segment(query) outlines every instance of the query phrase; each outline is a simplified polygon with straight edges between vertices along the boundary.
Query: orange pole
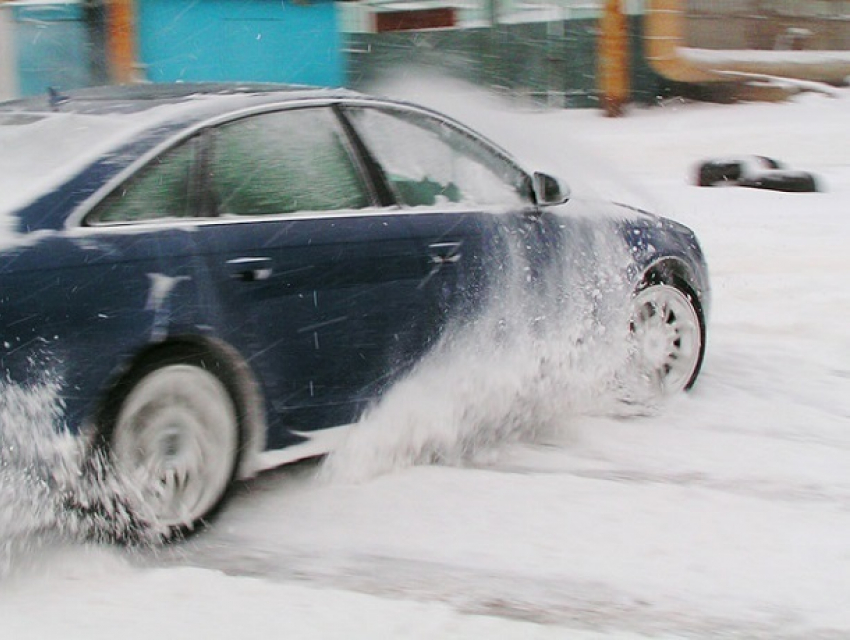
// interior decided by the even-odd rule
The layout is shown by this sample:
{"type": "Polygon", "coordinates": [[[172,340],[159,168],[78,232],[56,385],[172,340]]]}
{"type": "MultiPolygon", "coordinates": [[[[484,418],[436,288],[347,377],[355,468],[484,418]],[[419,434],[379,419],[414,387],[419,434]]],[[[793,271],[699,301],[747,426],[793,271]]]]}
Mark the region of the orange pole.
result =
{"type": "Polygon", "coordinates": [[[133,0],[110,0],[107,4],[107,45],[112,81],[119,83],[130,83],[137,80],[136,55],[135,11],[133,0]]]}
{"type": "Polygon", "coordinates": [[[598,83],[603,108],[607,116],[619,116],[623,114],[624,105],[628,102],[630,94],[629,61],[630,60],[628,23],[621,5],[621,0],[607,0],[600,21],[600,34],[598,46],[598,83]]]}

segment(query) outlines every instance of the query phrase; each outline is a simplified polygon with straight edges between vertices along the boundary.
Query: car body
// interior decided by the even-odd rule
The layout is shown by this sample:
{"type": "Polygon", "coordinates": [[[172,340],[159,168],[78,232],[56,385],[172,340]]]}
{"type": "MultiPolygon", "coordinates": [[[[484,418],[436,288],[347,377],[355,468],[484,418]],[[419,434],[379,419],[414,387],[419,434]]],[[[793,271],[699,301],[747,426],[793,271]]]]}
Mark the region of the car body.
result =
{"type": "Polygon", "coordinates": [[[142,85],[99,88],[0,103],[0,355],[7,385],[34,386],[48,376],[57,383],[66,428],[113,452],[118,468],[137,478],[145,470],[158,515],[170,527],[190,529],[216,511],[233,477],[249,475],[272,459],[281,462],[327,452],[336,427],[351,424],[435,345],[452,322],[475,317],[501,285],[508,263],[523,263],[523,287],[534,290],[547,272],[568,273],[579,254],[563,259],[570,236],[608,234],[624,247],[625,261],[616,267],[639,311],[632,315],[631,333],[655,327],[656,372],[662,388],[677,360],[686,364],[668,387],[675,391],[691,386],[702,362],[709,289],[706,266],[694,233],[680,224],[639,211],[573,199],[557,179],[523,170],[507,153],[454,120],[421,107],[347,91],[288,86],[142,85]],[[666,305],[674,308],[657,323],[649,318],[666,305]],[[685,356],[680,331],[688,333],[685,356]]]}

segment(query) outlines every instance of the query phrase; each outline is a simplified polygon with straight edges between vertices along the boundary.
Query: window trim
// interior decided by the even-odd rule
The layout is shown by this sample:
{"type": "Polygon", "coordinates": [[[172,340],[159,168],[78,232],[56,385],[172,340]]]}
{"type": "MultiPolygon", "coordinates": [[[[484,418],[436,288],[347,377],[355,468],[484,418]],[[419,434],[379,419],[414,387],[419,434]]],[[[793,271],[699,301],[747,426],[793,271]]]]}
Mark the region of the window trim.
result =
{"type": "MultiPolygon", "coordinates": [[[[369,205],[361,209],[343,209],[339,212],[357,212],[381,210],[394,207],[394,203],[381,196],[375,175],[368,167],[366,158],[360,153],[361,144],[357,136],[342,117],[338,108],[347,99],[336,98],[318,98],[265,104],[222,114],[191,125],[177,135],[158,144],[129,164],[119,173],[100,187],[80,204],[66,219],[64,229],[103,229],[116,228],[125,229],[139,225],[159,227],[192,224],[202,221],[219,219],[217,215],[210,211],[209,195],[206,188],[205,171],[210,153],[209,136],[216,128],[245,118],[308,108],[329,108],[334,115],[343,132],[343,142],[350,159],[363,183],[369,199],[369,205]],[[90,220],[90,216],[113,192],[122,187],[147,166],[159,157],[192,138],[197,138],[199,147],[193,179],[197,190],[194,199],[194,216],[100,223],[90,220]]],[[[301,213],[283,213],[263,216],[264,220],[291,217],[301,213]]],[[[323,212],[304,212],[308,217],[323,212]]],[[[229,216],[220,219],[233,221],[229,216]]]]}
{"type": "MultiPolygon", "coordinates": [[[[309,107],[332,107],[337,114],[342,114],[346,107],[360,107],[379,108],[423,115],[436,120],[478,140],[495,153],[517,168],[521,173],[530,179],[530,174],[511,155],[497,144],[463,124],[436,111],[413,104],[364,95],[309,97],[271,102],[245,107],[211,116],[186,125],[171,136],[156,144],[129,163],[116,174],[102,184],[90,195],[81,201],[67,217],[63,229],[68,230],[125,230],[141,225],[147,227],[179,226],[184,227],[217,219],[211,218],[201,210],[196,218],[176,218],[159,221],[108,223],[89,226],[85,223],[87,216],[109,195],[160,154],[188,139],[225,123],[249,116],[309,107]]],[[[373,160],[364,146],[364,157],[357,158],[364,163],[362,168],[369,188],[375,190],[376,209],[353,210],[391,213],[401,206],[394,199],[390,202],[381,201],[379,193],[387,184],[380,185],[380,175],[367,167],[373,160]]],[[[346,131],[354,146],[362,145],[356,132],[346,127],[346,131]]],[[[533,200],[528,209],[538,210],[537,202],[533,200]]],[[[311,213],[304,217],[316,217],[311,213]]],[[[281,214],[288,217],[294,214],[281,214]]]]}
{"type": "Polygon", "coordinates": [[[204,205],[201,211],[203,219],[217,219],[231,221],[241,219],[272,219],[289,218],[303,214],[316,214],[340,212],[357,212],[385,206],[374,181],[373,175],[368,169],[359,151],[359,142],[340,116],[336,103],[325,103],[321,104],[302,104],[250,113],[236,114],[234,117],[216,122],[214,126],[208,126],[204,132],[205,141],[199,160],[198,179],[204,205]],[[325,211],[307,210],[267,214],[239,215],[223,213],[217,210],[211,186],[208,180],[210,164],[212,160],[214,141],[220,128],[251,118],[309,109],[322,109],[327,110],[342,134],[341,140],[347,156],[364,188],[368,203],[366,207],[351,209],[344,208],[325,211]]]}

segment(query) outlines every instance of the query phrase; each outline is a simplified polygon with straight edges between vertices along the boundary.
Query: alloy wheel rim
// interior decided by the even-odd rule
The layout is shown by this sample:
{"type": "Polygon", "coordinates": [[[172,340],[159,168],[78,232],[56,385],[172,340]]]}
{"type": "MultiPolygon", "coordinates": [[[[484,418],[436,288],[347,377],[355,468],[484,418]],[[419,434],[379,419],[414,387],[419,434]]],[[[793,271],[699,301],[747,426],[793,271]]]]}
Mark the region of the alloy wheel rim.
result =
{"type": "Polygon", "coordinates": [[[678,288],[668,285],[655,285],[641,291],[634,297],[631,327],[634,344],[634,355],[641,378],[656,394],[667,395],[684,390],[690,384],[699,362],[702,344],[701,325],[698,313],[688,296],[678,288]]]}
{"type": "Polygon", "coordinates": [[[198,367],[187,365],[168,365],[146,376],[128,395],[119,414],[113,434],[112,448],[117,469],[140,493],[145,507],[151,511],[158,524],[169,527],[190,526],[214,507],[226,489],[232,476],[238,442],[238,429],[235,411],[226,388],[216,376],[198,367]]]}

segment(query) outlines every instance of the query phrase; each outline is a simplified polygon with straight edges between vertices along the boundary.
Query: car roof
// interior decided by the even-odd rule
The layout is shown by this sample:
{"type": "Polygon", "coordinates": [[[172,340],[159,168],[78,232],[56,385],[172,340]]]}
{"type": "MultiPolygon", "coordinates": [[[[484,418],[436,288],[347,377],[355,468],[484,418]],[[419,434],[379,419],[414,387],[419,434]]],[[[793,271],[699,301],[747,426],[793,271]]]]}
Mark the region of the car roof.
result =
{"type": "Polygon", "coordinates": [[[161,117],[153,120],[184,120],[188,122],[245,107],[262,104],[302,100],[367,97],[351,90],[270,83],[158,83],[127,85],[111,85],[81,89],[65,92],[49,89],[40,95],[0,103],[0,112],[35,113],[43,114],[58,113],[72,113],[88,115],[128,114],[161,111],[161,117]],[[161,109],[170,105],[173,109],[161,109]]]}

